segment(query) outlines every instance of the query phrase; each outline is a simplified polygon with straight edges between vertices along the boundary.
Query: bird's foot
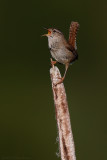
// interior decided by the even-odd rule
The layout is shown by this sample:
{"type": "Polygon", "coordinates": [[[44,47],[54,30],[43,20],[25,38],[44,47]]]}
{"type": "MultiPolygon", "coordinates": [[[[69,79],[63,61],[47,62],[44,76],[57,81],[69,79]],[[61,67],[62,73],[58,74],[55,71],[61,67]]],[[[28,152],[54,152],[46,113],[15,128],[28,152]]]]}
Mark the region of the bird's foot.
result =
{"type": "Polygon", "coordinates": [[[51,62],[52,68],[57,62],[58,61],[53,61],[51,57],[51,62]]]}
{"type": "Polygon", "coordinates": [[[63,83],[64,79],[64,77],[62,77],[57,79],[60,79],[59,82],[56,83],[55,86],[58,84],[59,84],[63,83]]]}

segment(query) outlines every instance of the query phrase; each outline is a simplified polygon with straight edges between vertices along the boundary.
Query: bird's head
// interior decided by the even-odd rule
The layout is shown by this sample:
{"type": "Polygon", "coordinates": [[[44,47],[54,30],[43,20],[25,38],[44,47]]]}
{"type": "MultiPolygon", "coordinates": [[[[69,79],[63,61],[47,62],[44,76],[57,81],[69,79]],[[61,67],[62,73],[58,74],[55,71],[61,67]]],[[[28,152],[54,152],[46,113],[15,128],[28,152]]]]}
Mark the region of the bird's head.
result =
{"type": "Polygon", "coordinates": [[[49,32],[47,34],[41,35],[43,36],[47,36],[48,38],[52,38],[61,37],[62,35],[62,34],[59,30],[52,28],[48,28],[50,29],[45,29],[49,32]]]}

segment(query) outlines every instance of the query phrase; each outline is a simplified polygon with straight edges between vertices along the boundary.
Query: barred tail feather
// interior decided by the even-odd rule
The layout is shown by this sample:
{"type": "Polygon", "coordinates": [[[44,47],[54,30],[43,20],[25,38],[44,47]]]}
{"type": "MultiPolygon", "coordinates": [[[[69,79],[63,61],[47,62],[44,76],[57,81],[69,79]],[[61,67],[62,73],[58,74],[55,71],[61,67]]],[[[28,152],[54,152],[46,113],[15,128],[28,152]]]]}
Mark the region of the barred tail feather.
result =
{"type": "Polygon", "coordinates": [[[76,42],[76,38],[77,32],[79,28],[79,23],[77,22],[72,22],[70,26],[69,33],[69,41],[68,41],[71,46],[75,49],[77,49],[76,42]]]}

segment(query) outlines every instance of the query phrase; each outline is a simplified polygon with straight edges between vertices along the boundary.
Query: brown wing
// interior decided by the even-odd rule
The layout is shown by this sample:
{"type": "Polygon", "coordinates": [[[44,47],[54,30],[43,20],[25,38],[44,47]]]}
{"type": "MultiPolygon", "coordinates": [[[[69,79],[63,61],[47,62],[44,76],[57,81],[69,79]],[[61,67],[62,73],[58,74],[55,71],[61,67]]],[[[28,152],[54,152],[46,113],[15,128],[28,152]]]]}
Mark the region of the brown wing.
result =
{"type": "Polygon", "coordinates": [[[76,37],[79,26],[79,23],[77,22],[72,22],[70,26],[69,33],[69,41],[68,42],[72,47],[76,49],[76,37]]]}
{"type": "Polygon", "coordinates": [[[65,47],[70,51],[71,51],[71,52],[74,56],[73,61],[77,59],[78,59],[78,55],[77,50],[70,45],[69,44],[65,47]]]}

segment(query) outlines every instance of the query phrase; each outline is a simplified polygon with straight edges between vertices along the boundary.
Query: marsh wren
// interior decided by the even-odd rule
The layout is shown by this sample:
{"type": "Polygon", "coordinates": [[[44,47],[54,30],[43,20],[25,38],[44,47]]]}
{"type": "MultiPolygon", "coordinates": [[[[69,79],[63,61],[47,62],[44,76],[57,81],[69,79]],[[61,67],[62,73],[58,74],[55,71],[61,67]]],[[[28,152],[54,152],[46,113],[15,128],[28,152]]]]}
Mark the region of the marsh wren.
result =
{"type": "Polygon", "coordinates": [[[67,41],[62,33],[58,30],[54,28],[50,28],[46,30],[48,30],[48,34],[44,34],[43,36],[47,36],[48,38],[48,44],[52,57],[57,61],[51,61],[52,65],[53,65],[57,62],[58,62],[65,65],[65,71],[64,75],[61,79],[57,84],[62,83],[65,77],[67,70],[69,66],[73,62],[77,59],[78,59],[77,48],[76,43],[76,39],[77,31],[79,27],[79,26],[78,22],[72,22],[70,26],[69,33],[69,40],[67,41]]]}

